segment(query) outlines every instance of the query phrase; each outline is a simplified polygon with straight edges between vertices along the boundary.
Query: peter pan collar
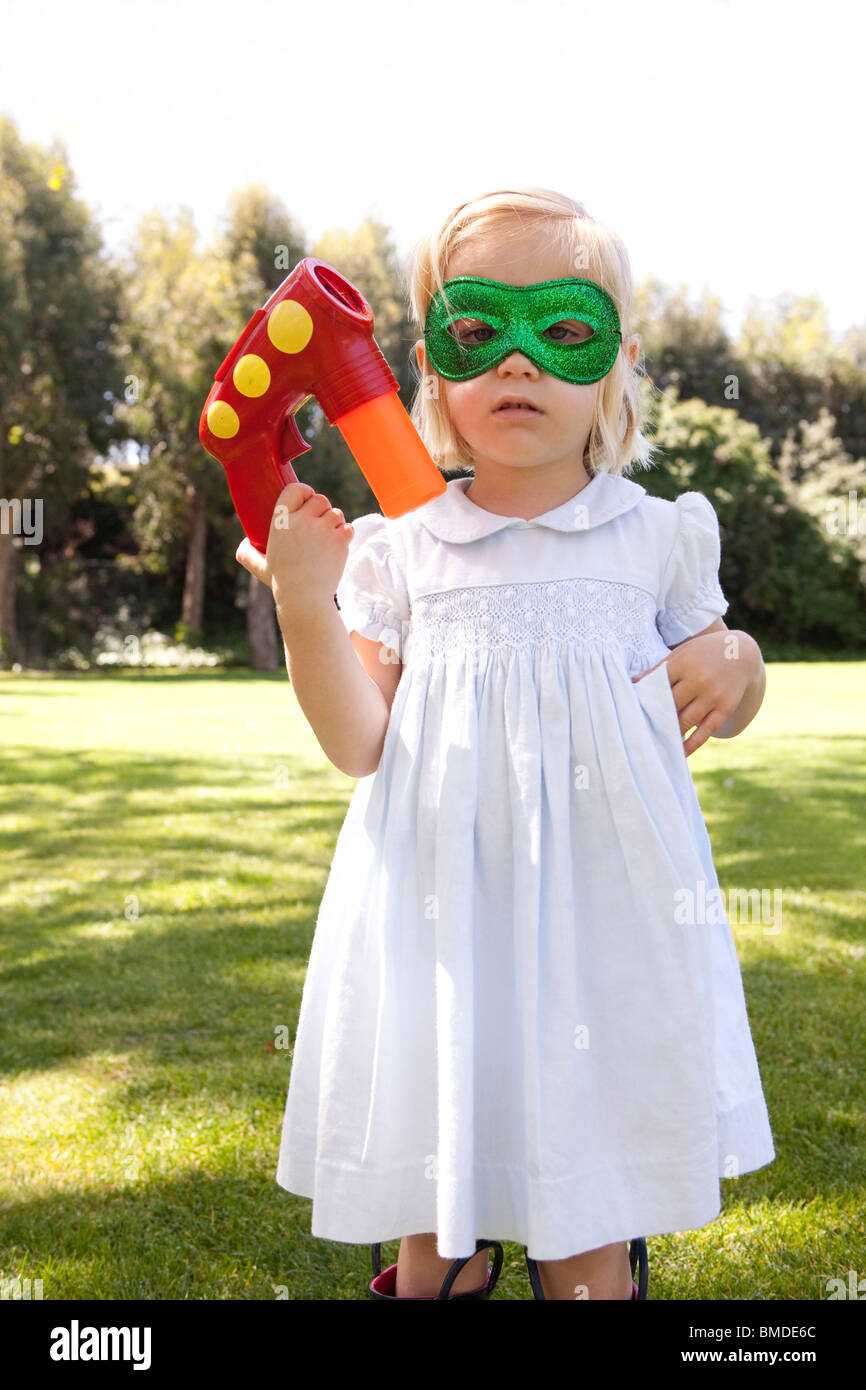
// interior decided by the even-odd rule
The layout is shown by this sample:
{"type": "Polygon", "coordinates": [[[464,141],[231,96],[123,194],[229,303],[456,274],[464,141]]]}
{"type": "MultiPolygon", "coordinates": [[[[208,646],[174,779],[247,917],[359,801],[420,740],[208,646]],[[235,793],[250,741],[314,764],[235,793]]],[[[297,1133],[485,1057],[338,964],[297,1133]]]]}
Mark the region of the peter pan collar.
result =
{"type": "Polygon", "coordinates": [[[439,539],[451,542],[467,542],[479,539],[508,528],[523,529],[542,527],[572,533],[596,527],[630,510],[639,502],[646,492],[642,486],[623,476],[600,471],[573,497],[554,509],[531,519],[505,516],[486,511],[466,497],[465,493],[473,480],[473,476],[459,477],[448,482],[445,491],[418,509],[415,516],[439,539]]]}

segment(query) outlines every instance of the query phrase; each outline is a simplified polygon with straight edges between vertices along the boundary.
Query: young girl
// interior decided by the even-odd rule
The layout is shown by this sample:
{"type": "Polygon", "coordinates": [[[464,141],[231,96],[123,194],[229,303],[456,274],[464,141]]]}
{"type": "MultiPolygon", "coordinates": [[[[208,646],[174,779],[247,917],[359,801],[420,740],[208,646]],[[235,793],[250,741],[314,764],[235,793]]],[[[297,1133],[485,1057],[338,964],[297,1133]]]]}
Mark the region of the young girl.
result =
{"type": "Polygon", "coordinates": [[[523,1244],[547,1298],[633,1298],[627,1242],[634,1236],[701,1228],[720,1213],[720,1180],[769,1164],[775,1154],[733,942],[687,757],[710,737],[733,737],[749,724],[763,700],[764,668],[756,642],[725,627],[717,515],[704,495],[688,491],[672,502],[655,498],[624,472],[651,457],[641,426],[636,338],[627,336],[633,284],[623,243],[574,201],[543,189],[498,192],[460,206],[414,254],[410,290],[421,378],[412,416],[435,461],[458,475],[436,499],[394,521],[372,512],[350,525],[322,494],[295,483],[281,494],[291,525],[272,529],[266,559],[243,541],[237,558],[273,588],[294,692],[329,759],[358,782],[339,836],[313,939],[295,1044],[276,1181],[312,1201],[312,1234],[330,1240],[370,1244],[401,1237],[395,1297],[434,1297],[451,1262],[468,1257],[451,1291],[465,1294],[484,1284],[488,1236],[523,1244]]]}

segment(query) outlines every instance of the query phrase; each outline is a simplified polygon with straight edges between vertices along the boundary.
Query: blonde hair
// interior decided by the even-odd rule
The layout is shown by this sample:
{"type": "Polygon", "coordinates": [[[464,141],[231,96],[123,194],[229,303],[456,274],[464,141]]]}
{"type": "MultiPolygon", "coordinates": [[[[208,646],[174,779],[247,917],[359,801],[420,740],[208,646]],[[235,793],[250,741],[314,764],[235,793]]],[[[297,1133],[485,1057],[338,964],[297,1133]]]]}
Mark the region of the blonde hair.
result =
{"type": "MultiPolygon", "coordinates": [[[[494,243],[543,228],[570,266],[580,267],[579,275],[600,285],[615,301],[623,334],[615,364],[601,382],[583,462],[588,472],[624,473],[633,462],[649,469],[653,450],[643,431],[643,407],[639,377],[645,376],[639,355],[633,370],[621,343],[629,336],[628,323],[633,307],[634,290],[627,250],[618,235],[590,216],[579,202],[548,189],[526,188],[493,192],[459,205],[438,230],[414,245],[408,270],[408,298],[411,317],[422,337],[429,302],[442,289],[450,259],[476,237],[494,243]]],[[[410,358],[418,386],[409,411],[413,422],[437,465],[444,470],[472,468],[470,450],[452,422],[435,372],[421,373],[414,348],[410,358]]]]}

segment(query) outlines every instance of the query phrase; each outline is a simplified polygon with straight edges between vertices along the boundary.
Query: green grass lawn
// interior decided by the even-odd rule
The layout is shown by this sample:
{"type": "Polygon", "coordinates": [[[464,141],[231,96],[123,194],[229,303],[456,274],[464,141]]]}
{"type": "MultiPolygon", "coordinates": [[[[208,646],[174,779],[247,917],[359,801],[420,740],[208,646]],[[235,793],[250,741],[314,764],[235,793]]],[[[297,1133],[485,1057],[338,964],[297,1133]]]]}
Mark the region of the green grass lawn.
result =
{"type": "MultiPolygon", "coordinates": [[[[311,1202],[278,1188],[274,1175],[291,1058],[278,1030],[294,1033],[313,927],[337,835],[354,783],[329,765],[294,700],[286,675],[145,673],[0,679],[3,785],[0,801],[2,976],[0,980],[0,1275],[43,1280],[44,1299],[366,1299],[370,1248],[317,1240],[309,1234],[311,1202]]],[[[822,1299],[828,1278],[866,1277],[866,1027],[863,1003],[866,984],[866,663],[770,664],[765,706],[742,736],[711,741],[689,759],[708,826],[722,889],[780,889],[784,908],[780,932],[742,921],[733,925],[777,1152],[773,1165],[722,1183],[723,1214],[702,1230],[649,1238],[651,1299],[822,1299]]],[[[531,1299],[521,1248],[510,1243],[496,1298],[531,1299]]]]}

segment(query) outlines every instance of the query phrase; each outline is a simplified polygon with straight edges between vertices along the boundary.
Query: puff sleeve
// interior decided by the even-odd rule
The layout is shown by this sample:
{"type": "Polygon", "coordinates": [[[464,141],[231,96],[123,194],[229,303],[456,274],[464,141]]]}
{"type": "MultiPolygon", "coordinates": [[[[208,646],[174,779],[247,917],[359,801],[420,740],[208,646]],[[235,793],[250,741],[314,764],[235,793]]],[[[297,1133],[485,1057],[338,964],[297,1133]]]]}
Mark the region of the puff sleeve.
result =
{"type": "Polygon", "coordinates": [[[718,517],[712,505],[702,493],[690,491],[675,498],[678,525],[675,540],[663,571],[660,587],[656,625],[666,645],[671,646],[699,633],[727,611],[729,605],[721,588],[718,575],[721,551],[718,517]]]}
{"type": "Polygon", "coordinates": [[[353,532],[346,564],[336,592],[337,605],[342,619],[348,631],[356,630],[363,636],[383,643],[394,650],[401,661],[409,616],[409,605],[406,581],[390,537],[386,519],[377,512],[352,520],[353,532]]]}

